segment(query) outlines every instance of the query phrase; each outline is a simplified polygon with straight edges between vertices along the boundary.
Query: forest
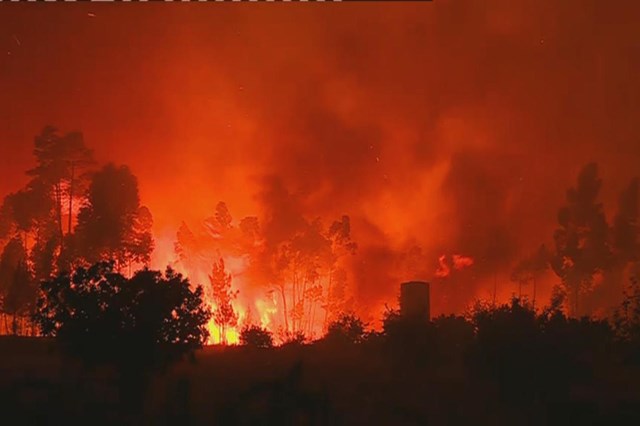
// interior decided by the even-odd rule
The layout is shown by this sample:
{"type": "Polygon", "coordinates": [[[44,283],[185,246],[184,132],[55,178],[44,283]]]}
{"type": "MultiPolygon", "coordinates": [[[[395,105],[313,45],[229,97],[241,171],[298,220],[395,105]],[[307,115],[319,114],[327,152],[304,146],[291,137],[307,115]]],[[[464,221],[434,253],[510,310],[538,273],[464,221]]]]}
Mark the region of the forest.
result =
{"type": "Polygon", "coordinates": [[[640,86],[638,53],[640,2],[580,0],[438,0],[251,4],[217,2],[32,4],[24,1],[0,3],[0,425],[97,425],[640,425],[640,86]]]}
{"type": "MultiPolygon", "coordinates": [[[[403,317],[392,300],[374,324],[360,315],[361,307],[350,288],[349,261],[358,251],[347,213],[325,225],[322,219],[302,216],[285,187],[276,178],[262,196],[269,198],[272,210],[236,221],[223,201],[197,230],[184,223],[176,232],[174,247],[175,262],[159,270],[152,269],[153,215],[140,198],[137,178],[126,165],[100,164],[80,132],[62,133],[48,125],[34,140],[35,167],[27,171],[28,184],[5,197],[0,212],[0,275],[2,379],[3,408],[33,425],[73,419],[111,423],[268,424],[467,424],[477,418],[488,424],[616,423],[630,417],[640,420],[640,285],[638,279],[638,179],[634,179],[622,193],[611,223],[598,196],[602,183],[595,162],[584,166],[559,209],[552,246],[541,245],[513,266],[510,278],[513,288],[511,300],[479,299],[467,294],[465,309],[421,319],[403,317]],[[536,297],[539,278],[549,271],[556,277],[549,300],[536,297]],[[346,402],[349,391],[357,395],[346,402]],[[215,400],[203,400],[212,392],[215,400]]],[[[476,259],[461,255],[440,258],[434,278],[472,269],[476,259]]],[[[457,293],[464,290],[453,282],[443,292],[457,293]]],[[[420,249],[407,256],[419,263],[420,249]]]]}
{"type": "MultiPolygon", "coordinates": [[[[153,215],[140,198],[137,178],[126,165],[100,164],[80,132],[61,133],[50,125],[34,138],[33,153],[36,166],[26,172],[28,181],[25,187],[6,196],[0,208],[0,305],[1,309],[0,330],[4,334],[37,336],[38,331],[32,320],[41,282],[59,274],[104,261],[112,261],[116,271],[130,278],[138,268],[173,268],[203,288],[205,302],[214,310],[208,326],[211,336],[209,343],[238,343],[240,328],[251,324],[272,330],[281,342],[298,333],[313,339],[321,337],[340,314],[354,312],[375,323],[385,310],[368,307],[366,300],[358,300],[358,277],[354,272],[358,251],[348,212],[332,220],[304,215],[295,197],[277,177],[269,178],[259,195],[264,201],[265,211],[236,220],[224,201],[218,202],[214,212],[195,226],[183,222],[176,232],[168,264],[150,264],[154,250],[153,215]]],[[[552,245],[531,243],[533,250],[510,265],[510,294],[540,307],[540,294],[564,297],[563,310],[572,317],[593,315],[599,318],[610,317],[621,303],[624,289],[638,274],[638,180],[634,178],[622,192],[610,221],[599,198],[602,182],[596,162],[582,167],[575,185],[567,190],[565,204],[559,207],[552,245]]],[[[432,264],[434,268],[427,279],[436,281],[431,301],[438,313],[464,314],[479,298],[467,289],[479,259],[458,254],[440,256],[436,266],[417,244],[402,251],[392,268],[404,270],[404,277],[421,278],[432,264]]],[[[496,304],[495,286],[493,296],[484,299],[496,304]]],[[[389,282],[389,288],[400,284],[389,282]]]]}

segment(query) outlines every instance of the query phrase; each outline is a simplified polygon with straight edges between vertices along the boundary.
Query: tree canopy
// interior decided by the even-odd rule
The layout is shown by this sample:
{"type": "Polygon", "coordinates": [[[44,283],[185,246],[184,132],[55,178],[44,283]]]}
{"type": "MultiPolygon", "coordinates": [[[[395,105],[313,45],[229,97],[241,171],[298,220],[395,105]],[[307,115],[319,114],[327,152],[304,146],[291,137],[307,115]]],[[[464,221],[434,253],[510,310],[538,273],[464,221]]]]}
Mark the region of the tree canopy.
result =
{"type": "Polygon", "coordinates": [[[153,246],[153,241],[151,233],[152,219],[150,211],[140,203],[137,179],[126,166],[117,166],[109,163],[93,175],[88,191],[86,204],[81,208],[78,217],[78,223],[75,236],[77,253],[76,258],[82,258],[89,263],[105,260],[114,260],[118,268],[138,264],[148,264],[153,246]]]}
{"type": "Polygon", "coordinates": [[[610,265],[611,255],[609,240],[609,230],[602,204],[598,200],[599,193],[602,183],[595,162],[584,167],[578,177],[577,185],[567,191],[566,198],[567,204],[559,210],[558,215],[559,228],[554,232],[555,251],[551,257],[551,265],[554,271],[560,278],[565,291],[571,300],[571,310],[575,316],[579,314],[579,301],[580,295],[591,290],[595,274],[604,270],[610,265]]]}
{"type": "Polygon", "coordinates": [[[142,269],[129,278],[115,271],[113,262],[99,262],[88,268],[79,267],[72,273],[63,273],[41,284],[42,295],[38,301],[35,319],[43,335],[56,337],[70,354],[77,356],[89,363],[114,363],[118,365],[149,365],[192,352],[203,345],[209,336],[206,325],[211,315],[209,308],[203,303],[203,291],[201,286],[191,290],[189,280],[169,268],[164,272],[142,269]]]}

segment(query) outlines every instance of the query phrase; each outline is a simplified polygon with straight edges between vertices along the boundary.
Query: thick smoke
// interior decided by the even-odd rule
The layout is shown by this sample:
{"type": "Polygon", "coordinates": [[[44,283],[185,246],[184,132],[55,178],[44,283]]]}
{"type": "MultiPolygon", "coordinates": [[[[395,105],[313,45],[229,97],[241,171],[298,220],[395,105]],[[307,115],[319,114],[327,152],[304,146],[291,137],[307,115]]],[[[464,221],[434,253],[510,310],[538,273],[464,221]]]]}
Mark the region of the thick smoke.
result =
{"type": "MultiPolygon", "coordinates": [[[[212,215],[216,201],[225,199],[235,218],[253,214],[267,219],[272,238],[282,237],[290,221],[321,216],[330,219],[349,213],[359,252],[352,260],[351,278],[360,303],[372,306],[394,299],[400,279],[434,279],[440,254],[473,256],[466,287],[450,306],[457,309],[470,297],[489,294],[496,278],[506,283],[513,262],[551,238],[557,210],[582,165],[597,160],[604,180],[603,197],[606,209],[616,206],[617,194],[637,172],[640,100],[637,25],[640,5],[589,1],[474,2],[442,0],[427,4],[365,4],[229,7],[134,5],[125,12],[110,5],[48,8],[8,7],[0,20],[0,46],[11,55],[0,55],[0,114],[6,118],[0,130],[0,190],[7,192],[23,184],[22,171],[30,166],[31,137],[45,124],[53,123],[64,129],[80,129],[101,158],[129,164],[140,179],[142,197],[154,214],[158,247],[169,247],[182,220],[194,223],[212,215]]],[[[513,290],[503,286],[503,296],[513,290]]]]}

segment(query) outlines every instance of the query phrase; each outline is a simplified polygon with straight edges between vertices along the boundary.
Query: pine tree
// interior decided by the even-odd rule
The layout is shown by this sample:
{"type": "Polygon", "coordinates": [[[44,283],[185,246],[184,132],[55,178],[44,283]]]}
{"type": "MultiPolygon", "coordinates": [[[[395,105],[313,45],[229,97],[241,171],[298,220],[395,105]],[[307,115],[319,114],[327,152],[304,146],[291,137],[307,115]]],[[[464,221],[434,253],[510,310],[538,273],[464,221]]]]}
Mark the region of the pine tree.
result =
{"type": "Polygon", "coordinates": [[[558,212],[558,220],[560,227],[554,232],[555,251],[551,257],[551,266],[560,279],[571,304],[570,310],[575,317],[581,314],[579,302],[580,296],[588,292],[592,289],[595,274],[610,267],[611,253],[608,242],[609,230],[603,210],[602,204],[597,201],[602,182],[598,175],[598,169],[594,162],[582,168],[578,178],[577,186],[569,189],[566,195],[567,204],[558,212]]]}
{"type": "Polygon", "coordinates": [[[213,264],[212,271],[209,277],[211,288],[212,299],[216,306],[213,311],[213,318],[214,322],[220,329],[220,343],[226,344],[226,332],[228,328],[237,326],[238,316],[232,305],[232,301],[237,297],[238,291],[234,291],[231,287],[232,279],[231,275],[226,272],[224,259],[219,257],[219,260],[213,264]]]}

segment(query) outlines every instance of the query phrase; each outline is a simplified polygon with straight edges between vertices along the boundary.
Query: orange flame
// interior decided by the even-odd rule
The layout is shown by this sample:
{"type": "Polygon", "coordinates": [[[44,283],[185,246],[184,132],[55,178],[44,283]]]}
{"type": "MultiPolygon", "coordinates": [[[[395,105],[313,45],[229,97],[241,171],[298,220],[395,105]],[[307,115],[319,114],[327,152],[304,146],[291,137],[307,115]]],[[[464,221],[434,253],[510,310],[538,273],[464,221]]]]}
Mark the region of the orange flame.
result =
{"type": "Polygon", "coordinates": [[[438,259],[439,264],[437,269],[435,273],[435,276],[441,278],[448,277],[450,273],[450,267],[447,265],[446,260],[446,255],[442,254],[438,259]]]}
{"type": "Polygon", "coordinates": [[[439,278],[445,278],[449,276],[453,267],[454,270],[460,270],[473,265],[475,260],[471,257],[458,254],[454,254],[450,257],[448,262],[447,255],[444,254],[438,257],[438,266],[434,275],[439,278]]]}
{"type": "Polygon", "coordinates": [[[454,269],[459,270],[469,266],[472,266],[474,263],[474,259],[471,257],[455,254],[452,257],[454,269]]]}

